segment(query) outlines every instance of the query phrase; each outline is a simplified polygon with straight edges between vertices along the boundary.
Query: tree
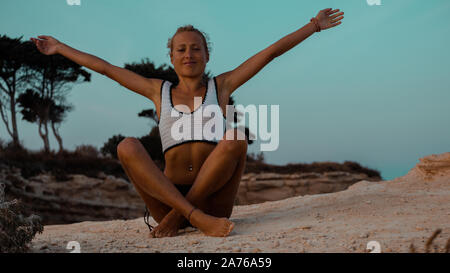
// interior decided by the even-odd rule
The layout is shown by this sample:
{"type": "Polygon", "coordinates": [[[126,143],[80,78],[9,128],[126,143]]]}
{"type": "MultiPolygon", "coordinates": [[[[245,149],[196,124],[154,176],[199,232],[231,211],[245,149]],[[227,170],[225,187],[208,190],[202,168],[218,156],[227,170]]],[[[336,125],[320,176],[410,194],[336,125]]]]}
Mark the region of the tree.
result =
{"type": "MultiPolygon", "coordinates": [[[[178,85],[179,80],[176,73],[174,69],[166,64],[161,65],[157,67],[147,58],[142,59],[140,63],[133,62],[132,64],[125,63],[124,68],[132,71],[142,76],[149,78],[156,78],[166,80],[178,85]]],[[[206,76],[209,74],[208,72],[206,76]]]]}
{"type": "Polygon", "coordinates": [[[48,138],[49,134],[48,123],[51,123],[52,131],[59,144],[60,151],[63,151],[62,139],[59,134],[57,124],[61,123],[64,119],[65,113],[74,107],[66,104],[66,97],[73,85],[83,82],[89,82],[91,74],[86,71],[79,65],[61,55],[45,55],[40,53],[35,47],[33,43],[28,41],[23,43],[31,48],[32,55],[28,57],[26,64],[30,67],[32,74],[32,79],[29,84],[35,92],[39,92],[39,100],[43,103],[39,108],[39,120],[39,134],[43,140],[45,152],[49,152],[50,148],[48,138]]]}
{"type": "Polygon", "coordinates": [[[59,152],[63,152],[62,140],[59,135],[57,131],[58,129],[55,124],[61,123],[65,116],[67,111],[73,108],[71,105],[58,104],[53,100],[49,98],[45,98],[41,97],[39,93],[36,92],[31,89],[27,89],[25,93],[23,93],[18,97],[17,102],[21,108],[22,119],[31,123],[38,123],[39,131],[40,135],[44,142],[44,149],[49,152],[49,145],[48,138],[44,137],[42,133],[42,128],[46,119],[51,122],[52,129],[59,144],[60,148],[59,152]]]}
{"type": "Polygon", "coordinates": [[[66,117],[68,112],[72,110],[73,110],[73,105],[69,105],[65,104],[65,100],[59,104],[54,103],[50,108],[49,118],[51,125],[52,131],[59,145],[59,153],[63,152],[64,148],[63,147],[63,142],[62,138],[59,133],[59,127],[61,126],[57,126],[57,125],[62,123],[66,117]]]}
{"type": "Polygon", "coordinates": [[[16,114],[17,110],[16,109],[17,97],[24,92],[25,87],[30,79],[30,72],[29,68],[26,64],[26,61],[30,54],[30,49],[29,45],[25,44],[20,41],[22,37],[16,38],[10,38],[4,35],[0,37],[0,114],[4,124],[9,135],[11,136],[14,146],[18,146],[20,145],[16,114]]]}
{"type": "Polygon", "coordinates": [[[38,123],[39,133],[44,142],[44,147],[46,151],[49,150],[49,145],[48,138],[43,137],[42,131],[42,127],[43,121],[48,114],[46,111],[50,107],[51,101],[47,99],[42,98],[39,94],[31,89],[27,89],[26,92],[20,95],[17,100],[18,103],[21,108],[22,119],[31,123],[38,123]]]}
{"type": "Polygon", "coordinates": [[[138,114],[139,117],[145,117],[150,119],[156,124],[158,124],[158,118],[155,110],[153,109],[147,109],[143,110],[139,113],[138,114]]]}

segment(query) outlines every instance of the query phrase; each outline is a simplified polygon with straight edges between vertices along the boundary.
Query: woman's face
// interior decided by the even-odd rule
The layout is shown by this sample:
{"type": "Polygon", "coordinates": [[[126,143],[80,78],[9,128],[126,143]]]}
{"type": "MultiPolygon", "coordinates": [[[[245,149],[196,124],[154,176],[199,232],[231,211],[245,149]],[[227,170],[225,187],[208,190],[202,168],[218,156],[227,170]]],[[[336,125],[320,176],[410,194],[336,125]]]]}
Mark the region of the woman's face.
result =
{"type": "Polygon", "coordinates": [[[190,31],[186,31],[177,34],[173,39],[171,57],[171,63],[173,64],[175,71],[179,76],[190,77],[195,77],[202,76],[205,70],[206,64],[209,60],[209,56],[204,46],[202,38],[198,33],[190,31]]]}

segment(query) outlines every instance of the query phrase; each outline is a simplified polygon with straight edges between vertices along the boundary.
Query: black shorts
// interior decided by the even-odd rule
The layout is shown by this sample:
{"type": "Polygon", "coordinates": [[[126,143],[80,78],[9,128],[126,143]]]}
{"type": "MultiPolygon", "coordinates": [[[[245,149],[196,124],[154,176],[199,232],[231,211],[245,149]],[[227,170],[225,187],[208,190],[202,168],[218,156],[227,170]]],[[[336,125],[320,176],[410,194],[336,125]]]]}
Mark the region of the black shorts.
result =
{"type": "Polygon", "coordinates": [[[186,195],[189,191],[192,186],[192,184],[174,184],[175,186],[180,192],[183,196],[187,196],[186,195]]]}

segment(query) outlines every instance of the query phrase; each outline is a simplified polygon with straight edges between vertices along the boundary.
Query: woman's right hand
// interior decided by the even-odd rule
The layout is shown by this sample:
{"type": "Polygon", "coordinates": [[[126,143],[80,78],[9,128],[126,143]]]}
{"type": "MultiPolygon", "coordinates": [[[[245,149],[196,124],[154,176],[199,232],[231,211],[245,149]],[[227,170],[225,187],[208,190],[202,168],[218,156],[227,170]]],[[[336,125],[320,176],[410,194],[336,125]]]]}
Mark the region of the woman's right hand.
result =
{"type": "Polygon", "coordinates": [[[60,42],[52,37],[50,36],[46,36],[42,35],[37,37],[40,39],[33,38],[33,37],[29,39],[36,45],[36,46],[39,51],[43,54],[48,55],[52,55],[58,53],[57,50],[57,46],[60,42]]]}
{"type": "Polygon", "coordinates": [[[320,11],[319,12],[315,18],[317,19],[320,29],[323,30],[331,28],[341,24],[342,23],[341,21],[344,17],[344,12],[336,13],[340,11],[339,9],[332,10],[331,8],[328,8],[320,11]]]}

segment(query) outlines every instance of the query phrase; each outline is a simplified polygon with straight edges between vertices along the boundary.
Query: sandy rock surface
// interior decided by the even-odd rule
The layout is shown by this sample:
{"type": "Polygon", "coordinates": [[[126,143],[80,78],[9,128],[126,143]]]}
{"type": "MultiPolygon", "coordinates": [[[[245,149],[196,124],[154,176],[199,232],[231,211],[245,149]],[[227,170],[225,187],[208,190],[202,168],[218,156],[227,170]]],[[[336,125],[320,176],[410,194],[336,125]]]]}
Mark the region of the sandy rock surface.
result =
{"type": "Polygon", "coordinates": [[[378,242],[381,252],[409,252],[411,243],[415,246],[416,252],[424,252],[426,242],[436,229],[442,229],[442,233],[434,240],[433,250],[442,252],[450,235],[450,153],[422,157],[419,162],[407,175],[388,181],[376,182],[362,181],[352,185],[347,190],[334,193],[300,196],[283,200],[251,205],[236,206],[231,217],[236,226],[229,237],[221,238],[207,237],[194,228],[181,231],[178,236],[167,238],[148,238],[149,231],[142,218],[127,221],[121,220],[101,222],[84,222],[67,225],[45,226],[43,233],[36,236],[31,245],[31,252],[71,252],[66,248],[69,241],[77,241],[80,245],[80,252],[295,252],[366,252],[367,244],[372,241],[378,242]]]}

